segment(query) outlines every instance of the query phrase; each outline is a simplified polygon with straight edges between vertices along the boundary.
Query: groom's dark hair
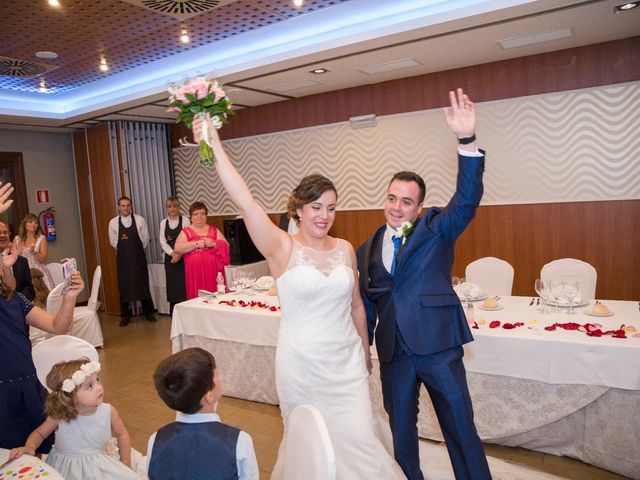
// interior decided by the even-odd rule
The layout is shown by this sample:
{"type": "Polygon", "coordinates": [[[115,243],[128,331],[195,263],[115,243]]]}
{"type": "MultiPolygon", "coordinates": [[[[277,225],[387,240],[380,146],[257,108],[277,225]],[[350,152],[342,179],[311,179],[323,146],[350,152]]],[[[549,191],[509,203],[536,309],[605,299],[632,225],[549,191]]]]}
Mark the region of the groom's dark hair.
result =
{"type": "Polygon", "coordinates": [[[426,188],[425,183],[421,176],[414,172],[410,171],[402,171],[394,174],[394,175],[389,183],[389,187],[392,182],[396,180],[410,182],[417,182],[420,192],[419,197],[419,203],[423,203],[426,193],[426,188]]]}
{"type": "Polygon", "coordinates": [[[201,407],[201,399],[208,392],[214,389],[213,377],[216,366],[215,358],[208,352],[200,348],[188,348],[166,358],[159,363],[153,376],[156,389],[162,400],[172,409],[188,414],[196,413],[201,407]]]}

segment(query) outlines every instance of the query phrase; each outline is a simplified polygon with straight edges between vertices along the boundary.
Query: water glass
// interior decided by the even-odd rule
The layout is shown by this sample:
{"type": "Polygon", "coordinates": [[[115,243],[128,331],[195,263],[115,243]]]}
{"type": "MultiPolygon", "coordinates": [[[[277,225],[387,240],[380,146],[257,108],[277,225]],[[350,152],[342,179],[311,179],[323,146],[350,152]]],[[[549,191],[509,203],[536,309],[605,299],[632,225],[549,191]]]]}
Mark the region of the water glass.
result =
{"type": "Polygon", "coordinates": [[[572,281],[563,281],[564,287],[563,286],[564,297],[568,299],[569,305],[569,310],[564,313],[571,314],[575,314],[574,307],[574,300],[576,299],[579,292],[579,286],[578,282],[572,281]]]}
{"type": "Polygon", "coordinates": [[[547,306],[546,298],[548,294],[547,283],[541,279],[536,279],[534,285],[535,290],[542,302],[542,305],[538,309],[539,312],[545,314],[549,313],[547,306]]]}

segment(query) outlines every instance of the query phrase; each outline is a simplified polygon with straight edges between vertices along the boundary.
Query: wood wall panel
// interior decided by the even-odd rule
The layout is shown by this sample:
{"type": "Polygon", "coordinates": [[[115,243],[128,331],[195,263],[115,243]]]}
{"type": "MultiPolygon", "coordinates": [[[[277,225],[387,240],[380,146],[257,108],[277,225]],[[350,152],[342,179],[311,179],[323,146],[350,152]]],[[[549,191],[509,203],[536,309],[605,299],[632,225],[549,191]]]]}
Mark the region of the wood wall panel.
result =
{"type": "MultiPolygon", "coordinates": [[[[98,263],[96,248],[96,240],[93,227],[93,212],[90,200],[92,187],[90,183],[90,174],[88,152],[85,131],[73,133],[73,144],[76,172],[76,178],[79,201],[79,208],[84,250],[85,259],[88,277],[85,280],[85,289],[89,292],[91,288],[92,275],[98,263]]],[[[105,303],[102,295],[100,298],[102,308],[105,303]]]]}
{"type": "MultiPolygon", "coordinates": [[[[544,264],[556,259],[568,257],[583,260],[594,266],[598,273],[596,297],[603,299],[640,300],[640,282],[635,281],[640,264],[640,251],[637,246],[640,235],[640,200],[587,202],[548,204],[495,206],[484,206],[479,208],[476,217],[457,242],[452,273],[463,277],[467,263],[486,256],[494,256],[508,261],[515,269],[513,295],[535,296],[533,284],[544,264]]],[[[382,209],[361,211],[338,211],[331,235],[347,239],[356,249],[385,221],[382,209]]],[[[209,223],[217,225],[222,231],[222,220],[228,217],[209,217],[209,223]]],[[[280,216],[274,213],[271,217],[275,224],[280,216]]]]}
{"type": "Polygon", "coordinates": [[[91,187],[93,191],[99,260],[102,270],[105,303],[104,307],[107,313],[119,315],[120,311],[119,295],[117,287],[116,254],[109,242],[108,233],[108,224],[110,219],[116,215],[114,180],[111,163],[111,150],[108,124],[102,124],[85,130],[90,155],[89,160],[91,175],[91,187]]]}

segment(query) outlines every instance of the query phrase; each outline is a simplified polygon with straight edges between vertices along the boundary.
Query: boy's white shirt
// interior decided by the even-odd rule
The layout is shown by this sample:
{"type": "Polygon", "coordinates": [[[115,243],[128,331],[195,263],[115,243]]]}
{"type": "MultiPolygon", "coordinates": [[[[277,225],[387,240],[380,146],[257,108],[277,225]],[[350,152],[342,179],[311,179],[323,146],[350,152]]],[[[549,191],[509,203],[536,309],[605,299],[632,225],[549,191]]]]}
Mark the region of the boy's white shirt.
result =
{"type": "MultiPolygon", "coordinates": [[[[236,446],[236,457],[239,480],[259,480],[259,471],[255,453],[251,437],[245,431],[240,431],[236,446]]],[[[186,414],[178,412],[176,418],[176,422],[187,423],[196,423],[221,422],[219,415],[216,413],[204,413],[186,414]]],[[[157,432],[154,432],[149,439],[147,450],[147,471],[150,464],[152,452],[157,432]]]]}

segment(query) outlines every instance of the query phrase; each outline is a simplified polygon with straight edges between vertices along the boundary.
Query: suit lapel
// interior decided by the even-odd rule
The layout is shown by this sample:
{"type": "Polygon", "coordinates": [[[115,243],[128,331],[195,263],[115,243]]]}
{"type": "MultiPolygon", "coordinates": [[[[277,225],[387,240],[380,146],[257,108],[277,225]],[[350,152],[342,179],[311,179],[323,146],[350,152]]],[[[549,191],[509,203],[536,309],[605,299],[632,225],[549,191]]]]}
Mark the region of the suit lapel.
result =
{"type": "MultiPolygon", "coordinates": [[[[371,252],[374,240],[386,229],[386,225],[383,225],[368,239],[365,245],[364,260],[363,264],[364,272],[362,272],[364,276],[365,287],[365,291],[368,291],[370,287],[370,277],[369,273],[371,258],[371,252]]],[[[376,255],[380,255],[380,260],[381,262],[382,240],[378,242],[379,247],[374,252],[376,255]]]]}

